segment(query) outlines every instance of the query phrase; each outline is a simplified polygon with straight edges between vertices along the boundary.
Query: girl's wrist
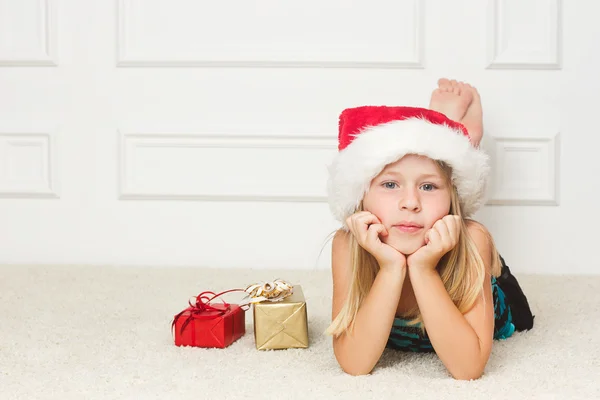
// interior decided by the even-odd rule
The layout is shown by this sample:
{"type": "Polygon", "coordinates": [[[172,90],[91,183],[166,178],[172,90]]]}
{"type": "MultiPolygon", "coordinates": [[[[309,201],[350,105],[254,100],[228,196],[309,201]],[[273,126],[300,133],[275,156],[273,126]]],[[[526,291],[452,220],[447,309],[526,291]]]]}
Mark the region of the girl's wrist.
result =
{"type": "Polygon", "coordinates": [[[428,266],[411,266],[408,270],[411,277],[415,276],[434,275],[439,275],[437,268],[428,266]]]}
{"type": "Polygon", "coordinates": [[[406,273],[407,268],[405,263],[382,263],[381,265],[380,263],[380,268],[379,273],[381,273],[392,276],[399,276],[404,277],[406,273]]]}

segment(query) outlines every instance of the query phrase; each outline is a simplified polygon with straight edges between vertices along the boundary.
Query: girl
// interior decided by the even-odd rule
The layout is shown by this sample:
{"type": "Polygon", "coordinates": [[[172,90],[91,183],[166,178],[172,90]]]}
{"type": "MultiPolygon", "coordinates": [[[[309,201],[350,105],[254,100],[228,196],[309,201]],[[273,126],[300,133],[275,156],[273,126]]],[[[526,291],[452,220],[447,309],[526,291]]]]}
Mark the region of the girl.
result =
{"type": "Polygon", "coordinates": [[[517,331],[532,328],[533,320],[527,301],[516,280],[496,250],[493,240],[485,227],[469,218],[482,205],[489,169],[487,156],[477,148],[482,135],[481,105],[476,90],[465,83],[442,79],[432,97],[430,109],[403,107],[368,106],[347,109],[340,115],[339,152],[329,170],[328,188],[330,207],[335,217],[345,225],[334,236],[332,254],[333,290],[332,323],[326,332],[332,335],[335,356],[344,371],[353,375],[370,374],[386,347],[412,351],[435,351],[451,375],[457,379],[476,379],[482,375],[490,355],[493,339],[507,338],[517,331]]]}

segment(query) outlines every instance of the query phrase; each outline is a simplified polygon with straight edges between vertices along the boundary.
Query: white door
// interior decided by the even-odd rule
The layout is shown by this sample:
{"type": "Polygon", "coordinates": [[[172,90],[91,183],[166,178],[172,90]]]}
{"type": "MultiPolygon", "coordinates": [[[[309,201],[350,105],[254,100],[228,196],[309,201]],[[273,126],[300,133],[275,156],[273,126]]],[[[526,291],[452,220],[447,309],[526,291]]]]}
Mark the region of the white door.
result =
{"type": "Polygon", "coordinates": [[[600,142],[593,123],[597,113],[600,27],[595,23],[600,7],[596,1],[522,0],[428,0],[227,1],[173,0],[0,0],[0,263],[97,264],[275,268],[329,268],[330,258],[328,235],[339,226],[330,216],[325,197],[326,167],[336,151],[337,117],[342,108],[368,104],[425,106],[438,77],[447,76],[474,83],[483,97],[485,121],[484,145],[494,158],[494,177],[489,203],[477,216],[494,233],[500,251],[514,271],[536,273],[598,273],[595,232],[598,223],[595,154],[600,142]]]}

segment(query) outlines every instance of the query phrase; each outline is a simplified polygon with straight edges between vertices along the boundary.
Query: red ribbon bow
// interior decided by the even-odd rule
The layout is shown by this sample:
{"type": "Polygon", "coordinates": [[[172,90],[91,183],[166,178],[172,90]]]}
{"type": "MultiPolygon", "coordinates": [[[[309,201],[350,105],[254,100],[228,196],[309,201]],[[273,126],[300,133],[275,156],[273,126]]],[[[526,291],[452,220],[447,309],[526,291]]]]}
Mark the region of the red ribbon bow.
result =
{"type": "MultiPolygon", "coordinates": [[[[189,299],[188,301],[190,308],[184,310],[175,316],[172,325],[172,330],[173,330],[178,320],[184,313],[189,312],[188,316],[182,325],[180,332],[181,335],[192,319],[213,319],[221,316],[225,314],[230,310],[231,306],[230,304],[221,299],[223,303],[215,306],[209,304],[211,301],[224,294],[239,291],[245,291],[242,289],[232,289],[216,294],[210,291],[206,291],[201,293],[195,297],[195,305],[189,299]],[[212,297],[207,296],[212,294],[212,297]]],[[[243,307],[250,307],[247,305],[241,307],[245,310],[243,307]]]]}

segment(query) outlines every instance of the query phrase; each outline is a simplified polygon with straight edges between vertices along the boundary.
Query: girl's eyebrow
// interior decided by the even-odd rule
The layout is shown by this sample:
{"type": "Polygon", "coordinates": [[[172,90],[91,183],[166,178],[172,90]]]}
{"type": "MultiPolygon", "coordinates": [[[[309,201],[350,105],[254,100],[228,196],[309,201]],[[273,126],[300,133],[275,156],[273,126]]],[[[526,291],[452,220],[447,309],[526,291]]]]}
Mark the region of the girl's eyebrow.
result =
{"type": "Polygon", "coordinates": [[[432,179],[430,178],[437,179],[444,179],[438,174],[424,174],[419,177],[422,179],[432,179]]]}
{"type": "MultiPolygon", "coordinates": [[[[438,179],[443,179],[439,174],[431,173],[429,174],[425,173],[427,174],[422,174],[418,176],[418,179],[433,179],[431,178],[438,179]]],[[[381,175],[382,178],[388,176],[395,176],[400,177],[404,176],[399,172],[395,171],[388,171],[381,175]]]]}

